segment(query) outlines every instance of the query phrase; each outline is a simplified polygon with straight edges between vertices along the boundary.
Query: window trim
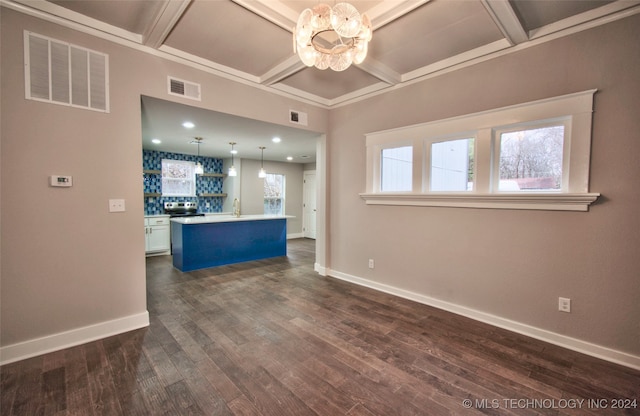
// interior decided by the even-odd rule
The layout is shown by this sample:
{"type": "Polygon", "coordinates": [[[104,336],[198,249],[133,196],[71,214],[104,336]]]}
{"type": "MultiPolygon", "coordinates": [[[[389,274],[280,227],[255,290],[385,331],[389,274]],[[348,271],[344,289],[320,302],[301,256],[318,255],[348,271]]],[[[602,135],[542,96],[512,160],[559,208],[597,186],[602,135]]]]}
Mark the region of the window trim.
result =
{"type": "Polygon", "coordinates": [[[405,127],[370,133],[366,134],[367,162],[367,189],[360,195],[368,205],[399,205],[445,207],[587,211],[589,206],[599,197],[600,193],[588,193],[593,101],[596,89],[519,104],[471,114],[405,127]],[[565,145],[569,151],[562,158],[568,158],[568,166],[563,166],[563,182],[566,174],[566,188],[558,192],[495,192],[492,187],[492,176],[494,172],[495,132],[510,126],[533,124],[540,121],[560,120],[564,118],[568,120],[565,132],[565,145]],[[459,137],[463,135],[475,138],[474,187],[473,191],[445,192],[430,192],[424,173],[425,169],[430,169],[430,162],[425,159],[427,146],[448,137],[459,137]],[[379,170],[381,148],[411,144],[414,148],[414,180],[412,192],[380,192],[379,170]]]}

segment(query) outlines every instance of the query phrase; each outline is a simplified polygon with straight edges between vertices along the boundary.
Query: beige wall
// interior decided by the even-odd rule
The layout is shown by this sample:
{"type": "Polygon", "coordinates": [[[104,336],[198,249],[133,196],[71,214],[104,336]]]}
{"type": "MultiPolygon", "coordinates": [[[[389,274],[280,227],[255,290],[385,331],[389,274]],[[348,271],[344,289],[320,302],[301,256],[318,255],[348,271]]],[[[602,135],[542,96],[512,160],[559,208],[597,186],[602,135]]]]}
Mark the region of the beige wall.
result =
{"type": "MultiPolygon", "coordinates": [[[[203,84],[203,100],[200,107],[284,125],[291,105],[309,114],[309,130],[327,133],[328,250],[321,261],[334,275],[351,276],[401,289],[533,327],[639,356],[640,272],[640,219],[636,213],[640,197],[635,187],[639,173],[640,89],[637,72],[640,65],[640,16],[636,16],[417,83],[365,101],[327,111],[203,72],[177,63],[41,21],[3,8],[1,18],[2,97],[1,130],[1,342],[2,347],[146,313],[141,152],[140,94],[192,104],[166,95],[166,75],[203,84]],[[596,88],[592,158],[591,191],[604,194],[588,213],[439,208],[366,206],[358,194],[365,189],[365,133],[596,88]],[[22,39],[24,29],[110,54],[111,114],[105,114],[25,100],[22,39]],[[53,174],[74,175],[72,189],[49,189],[46,178],[53,174]],[[108,198],[125,198],[127,212],[113,215],[107,212],[108,198]],[[571,315],[557,312],[557,296],[570,297],[573,302],[571,315]],[[376,269],[367,269],[368,258],[375,259],[376,269]]],[[[250,200],[242,202],[245,212],[254,208],[250,200]]]]}
{"type": "Polygon", "coordinates": [[[146,313],[141,148],[141,117],[140,96],[145,95],[195,105],[194,101],[168,96],[166,92],[167,75],[202,84],[202,100],[199,107],[288,126],[288,112],[292,105],[308,114],[309,130],[323,132],[327,130],[328,111],[218,77],[156,56],[77,32],[3,8],[1,15],[1,145],[0,176],[2,185],[1,212],[1,344],[5,355],[14,346],[39,348],[44,338],[57,342],[56,334],[71,342],[86,335],[123,330],[121,323],[131,317],[143,317],[146,313]],[[107,114],[28,100],[24,99],[23,29],[109,54],[111,112],[107,114]],[[68,189],[48,187],[48,175],[73,175],[73,187],[68,189]],[[126,200],[126,213],[108,213],[109,198],[121,198],[126,200]]]}
{"type": "Polygon", "coordinates": [[[639,109],[640,105],[640,16],[635,16],[456,71],[345,107],[331,110],[331,131],[328,142],[330,213],[330,266],[335,274],[365,279],[522,324],[640,356],[640,193],[637,188],[640,175],[639,109]],[[365,133],[420,123],[594,88],[599,89],[595,97],[590,190],[604,195],[588,212],[565,212],[419,207],[367,206],[357,194],[365,191],[365,133]],[[557,312],[558,296],[572,298],[571,314],[557,312]],[[367,269],[367,259],[375,259],[375,270],[367,269]]]}

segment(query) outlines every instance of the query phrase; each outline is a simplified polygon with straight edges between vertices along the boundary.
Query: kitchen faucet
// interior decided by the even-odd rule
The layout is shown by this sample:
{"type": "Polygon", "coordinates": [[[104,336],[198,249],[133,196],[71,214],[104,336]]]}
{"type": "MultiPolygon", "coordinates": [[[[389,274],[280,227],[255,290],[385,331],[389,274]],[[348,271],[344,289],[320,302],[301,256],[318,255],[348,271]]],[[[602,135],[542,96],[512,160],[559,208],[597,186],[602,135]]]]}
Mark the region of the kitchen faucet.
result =
{"type": "Polygon", "coordinates": [[[240,217],[240,202],[236,197],[233,202],[233,216],[238,217],[240,217]]]}

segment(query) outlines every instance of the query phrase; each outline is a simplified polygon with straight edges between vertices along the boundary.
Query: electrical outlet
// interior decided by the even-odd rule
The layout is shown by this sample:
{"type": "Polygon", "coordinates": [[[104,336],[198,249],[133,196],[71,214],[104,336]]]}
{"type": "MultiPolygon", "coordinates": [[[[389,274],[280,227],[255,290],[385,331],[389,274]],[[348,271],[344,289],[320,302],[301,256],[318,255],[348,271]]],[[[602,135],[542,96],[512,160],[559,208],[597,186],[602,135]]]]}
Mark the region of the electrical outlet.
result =
{"type": "Polygon", "coordinates": [[[559,297],[558,300],[558,310],[562,312],[565,312],[570,313],[571,311],[571,300],[568,298],[559,297]]]}
{"type": "Polygon", "coordinates": [[[373,259],[369,259],[368,262],[368,266],[370,269],[374,269],[374,261],[373,259]]]}

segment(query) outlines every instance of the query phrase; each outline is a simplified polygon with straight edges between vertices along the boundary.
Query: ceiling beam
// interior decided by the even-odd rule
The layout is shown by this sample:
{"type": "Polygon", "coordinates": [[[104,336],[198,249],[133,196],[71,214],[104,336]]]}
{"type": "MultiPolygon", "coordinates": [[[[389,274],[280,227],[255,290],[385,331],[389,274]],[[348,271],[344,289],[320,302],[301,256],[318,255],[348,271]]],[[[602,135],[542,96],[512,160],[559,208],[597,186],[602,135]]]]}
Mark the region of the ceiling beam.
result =
{"type": "Polygon", "coordinates": [[[292,32],[297,22],[299,13],[296,12],[278,0],[231,0],[235,3],[280,27],[290,32],[292,32]]]}
{"type": "Polygon", "coordinates": [[[142,37],[142,41],[144,45],[157,49],[163,44],[165,40],[187,8],[192,0],[165,0],[149,26],[146,29],[142,37]]]}
{"type": "Polygon", "coordinates": [[[384,82],[388,84],[394,85],[399,84],[402,80],[401,74],[395,71],[382,63],[371,58],[367,57],[362,63],[355,65],[360,69],[366,72],[384,82]]]}
{"type": "Polygon", "coordinates": [[[529,37],[508,0],[481,0],[481,2],[493,20],[507,40],[513,45],[519,44],[528,41],[529,37]]]}
{"type": "Polygon", "coordinates": [[[301,61],[297,54],[291,56],[271,69],[260,77],[260,83],[264,85],[271,85],[281,81],[286,78],[298,72],[306,67],[301,61]]]}
{"type": "Polygon", "coordinates": [[[427,3],[432,0],[408,0],[404,1],[382,1],[372,8],[365,11],[359,11],[366,13],[369,17],[372,23],[372,29],[375,30],[411,12],[417,8],[427,3]]]}

